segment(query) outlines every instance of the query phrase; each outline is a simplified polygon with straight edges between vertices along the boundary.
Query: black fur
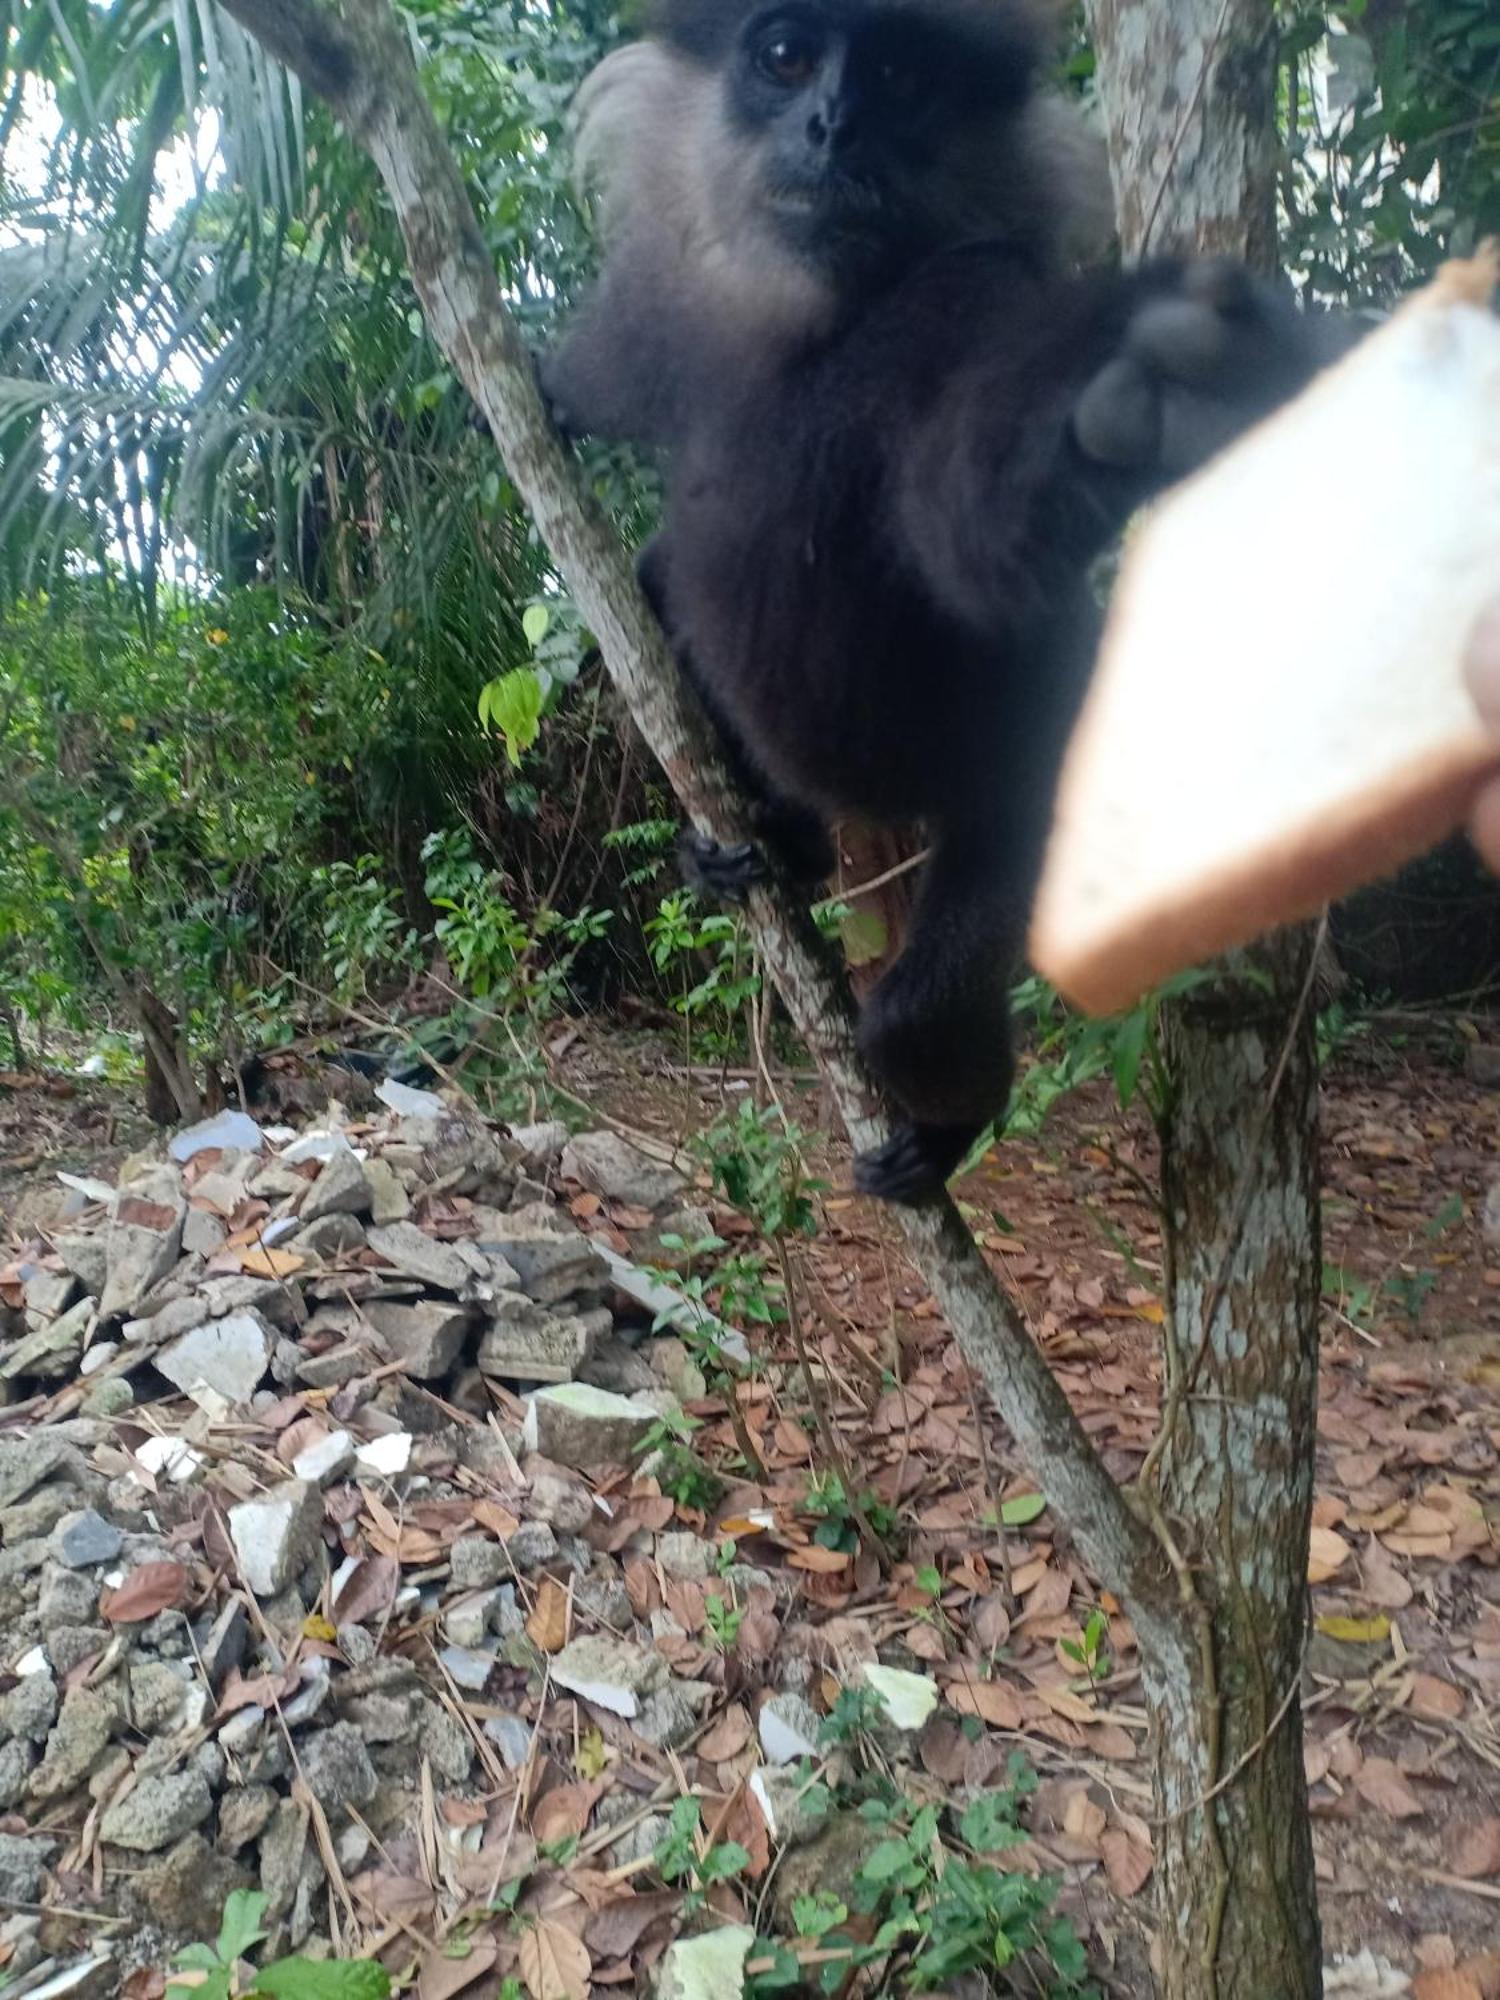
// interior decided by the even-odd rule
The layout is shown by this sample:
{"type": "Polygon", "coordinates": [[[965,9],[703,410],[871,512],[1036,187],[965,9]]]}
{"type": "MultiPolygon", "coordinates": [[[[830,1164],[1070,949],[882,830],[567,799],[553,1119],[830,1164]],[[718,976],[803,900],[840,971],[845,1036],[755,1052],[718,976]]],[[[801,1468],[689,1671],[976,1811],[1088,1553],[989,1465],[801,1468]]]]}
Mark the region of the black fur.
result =
{"type": "MultiPolygon", "coordinates": [[[[644,572],[653,600],[763,811],[768,845],[780,824],[801,832],[795,874],[827,863],[807,829],[842,814],[923,825],[933,846],[907,947],[869,998],[859,1025],[863,1053],[908,1120],[890,1144],[856,1163],[860,1186],[894,1200],[918,1199],[949,1174],[984,1123],[1004,1110],[1011,1079],[1007,994],[1021,951],[1060,755],[1094,656],[1098,617],[1085,572],[1143,498],[1301,383],[1314,361],[1314,336],[1288,304],[1230,264],[1157,263],[1131,275],[1066,270],[1056,247],[1066,217],[1038,197],[1050,168],[1029,95],[1039,49],[1030,13],[997,0],[811,0],[759,12],[727,0],[668,0],[660,86],[711,134],[697,161],[704,188],[648,193],[627,205],[596,296],[545,372],[549,392],[574,419],[667,444],[669,510],[644,572]],[[888,72],[893,61],[917,72],[917,101],[888,72]],[[724,257],[680,250],[695,227],[724,257]],[[809,78],[778,84],[766,65],[809,78]],[[739,257],[755,281],[733,289],[739,257]]],[[[764,866],[754,850],[726,852],[694,834],[684,849],[688,876],[718,895],[741,893],[764,866]]]]}

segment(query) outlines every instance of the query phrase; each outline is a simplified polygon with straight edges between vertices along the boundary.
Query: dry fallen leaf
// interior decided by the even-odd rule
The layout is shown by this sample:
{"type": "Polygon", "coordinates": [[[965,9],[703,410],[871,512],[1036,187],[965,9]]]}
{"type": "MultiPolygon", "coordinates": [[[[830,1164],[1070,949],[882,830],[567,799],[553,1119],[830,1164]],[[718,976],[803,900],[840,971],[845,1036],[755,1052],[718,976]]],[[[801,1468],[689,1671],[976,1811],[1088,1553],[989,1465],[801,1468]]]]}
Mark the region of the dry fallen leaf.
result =
{"type": "Polygon", "coordinates": [[[848,1552],[831,1550],[817,1544],[791,1550],[786,1559],[788,1566],[818,1574],[833,1574],[844,1570],[850,1566],[852,1558],[848,1552]]]}
{"type": "Polygon", "coordinates": [[[1114,1893],[1121,1898],[1129,1898],[1138,1893],[1150,1876],[1154,1863],[1151,1848],[1122,1830],[1113,1829],[1104,1833],[1099,1844],[1107,1877],[1114,1893]]]}
{"type": "Polygon", "coordinates": [[[521,1977],[534,2000],[588,2000],[591,1966],[590,1953],[580,1938],[545,1916],[521,1937],[519,1949],[519,1966],[521,1977]]]}
{"type": "Polygon", "coordinates": [[[1452,1873],[1470,1881],[1500,1875],[1500,1817],[1489,1816],[1480,1820],[1460,1822],[1449,1829],[1447,1841],[1448,1863],[1452,1873]]]}
{"type": "Polygon", "coordinates": [[[533,1609],[525,1622],[526,1633],[544,1654],[559,1653],[567,1643],[569,1616],[569,1600],[567,1590],[551,1576],[544,1576],[539,1584],[533,1609]]]}
{"type": "Polygon", "coordinates": [[[1311,1530],[1307,1576],[1310,1584],[1317,1584],[1327,1580],[1335,1574],[1349,1558],[1352,1552],[1349,1543],[1334,1529],[1316,1526],[1311,1530]]]}
{"type": "Polygon", "coordinates": [[[491,1973],[498,1957],[498,1948],[492,1939],[477,1939],[470,1942],[468,1948],[460,1954],[434,1953],[425,1958],[416,1989],[416,2000],[451,2000],[481,1978],[491,1973]]]}
{"type": "Polygon", "coordinates": [[[749,1741],[753,1732],[749,1715],[742,1704],[734,1703],[723,1712],[698,1741],[695,1747],[698,1755],[709,1762],[722,1762],[737,1755],[749,1741]]]}
{"type": "Polygon", "coordinates": [[[1461,1716],[1466,1705],[1466,1697],[1460,1689],[1439,1677],[1423,1673],[1413,1675],[1409,1705],[1412,1713],[1430,1720],[1452,1720],[1461,1716]]]}
{"type": "Polygon", "coordinates": [[[284,1279],[302,1268],[306,1260],[299,1253],[261,1246],[242,1252],[240,1259],[240,1268],[246,1275],[268,1279],[284,1279]]]}
{"type": "Polygon", "coordinates": [[[570,1783],[555,1787],[538,1801],[531,1818],[531,1830],[539,1846],[549,1846],[569,1838],[581,1836],[587,1826],[589,1817],[602,1789],[598,1781],[570,1783]]]}
{"type": "Polygon", "coordinates": [[[1419,1973],[1412,1988],[1413,2000],[1484,2000],[1483,1992],[1477,1982],[1461,1971],[1437,1970],[1419,1973]]]}
{"type": "Polygon", "coordinates": [[[521,1525],[520,1518],[509,1509],[493,1499],[482,1498],[474,1502],[472,1512],[475,1522],[502,1541],[509,1539],[521,1525]]]}
{"type": "Polygon", "coordinates": [[[1019,1696],[1010,1686],[996,1681],[967,1680],[950,1685],[946,1691],[947,1703],[960,1714],[976,1716],[995,1727],[1016,1730],[1023,1726],[1023,1712],[1019,1696]]]}
{"type": "Polygon", "coordinates": [[[119,1586],[105,1591],[100,1598],[100,1614],[111,1623],[137,1622],[151,1619],[164,1610],[176,1608],[187,1596],[191,1580],[189,1571],[181,1564],[169,1561],[143,1563],[133,1569],[119,1586]]]}
{"type": "Polygon", "coordinates": [[[1404,1775],[1392,1760],[1382,1757],[1366,1757],[1354,1779],[1354,1785],[1360,1796],[1393,1818],[1403,1819],[1422,1815],[1425,1808],[1404,1775]]]}

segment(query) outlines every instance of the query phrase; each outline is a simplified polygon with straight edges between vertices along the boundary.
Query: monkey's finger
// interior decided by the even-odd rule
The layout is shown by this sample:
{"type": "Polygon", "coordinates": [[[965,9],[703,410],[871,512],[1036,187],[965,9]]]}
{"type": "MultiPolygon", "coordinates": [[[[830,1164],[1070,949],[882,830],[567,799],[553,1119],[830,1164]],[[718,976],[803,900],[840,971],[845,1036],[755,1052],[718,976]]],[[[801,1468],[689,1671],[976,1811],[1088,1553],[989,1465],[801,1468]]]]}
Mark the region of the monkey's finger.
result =
{"type": "Polygon", "coordinates": [[[1127,351],[1149,369],[1180,385],[1208,388],[1223,375],[1231,358],[1233,343],[1231,323],[1214,307],[1184,297],[1155,301],[1134,315],[1126,337],[1127,351]]]}
{"type": "Polygon", "coordinates": [[[1154,464],[1160,452],[1162,428],[1161,400],[1149,370],[1131,356],[1122,356],[1106,364],[1082,392],[1073,410],[1072,425],[1076,442],[1087,457],[1103,465],[1128,468],[1154,464]]]}

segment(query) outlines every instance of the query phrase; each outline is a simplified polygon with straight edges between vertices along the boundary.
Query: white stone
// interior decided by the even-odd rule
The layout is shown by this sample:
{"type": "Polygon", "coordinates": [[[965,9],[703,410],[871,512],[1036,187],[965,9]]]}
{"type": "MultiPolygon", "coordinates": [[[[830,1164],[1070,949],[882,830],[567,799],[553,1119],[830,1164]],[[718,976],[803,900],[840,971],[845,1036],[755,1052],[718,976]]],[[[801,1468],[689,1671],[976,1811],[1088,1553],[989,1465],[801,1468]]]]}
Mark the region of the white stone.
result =
{"type": "Polygon", "coordinates": [[[524,1440],[527,1451],[537,1451],[555,1463],[578,1469],[601,1464],[627,1464],[658,1416],[638,1401],[576,1381],[543,1388],[528,1399],[524,1425],[524,1440]]]}
{"type": "Polygon", "coordinates": [[[346,1430],[336,1430],[310,1444],[296,1454],[292,1461],[292,1471],[297,1479],[321,1486],[333,1479],[351,1465],[355,1456],[354,1440],[346,1430]]]}
{"type": "Polygon", "coordinates": [[[744,1991],[746,1963],[755,1940],[755,1932],[747,1925],[728,1925],[692,1938],[679,1938],[668,1950],[663,1959],[657,1989],[657,2000],[736,2000],[744,1991]]]}
{"type": "Polygon", "coordinates": [[[203,1463],[202,1456],[182,1439],[161,1436],[147,1438],[136,1450],[134,1456],[143,1472],[154,1477],[164,1476],[174,1483],[182,1483],[190,1479],[203,1463]]]}
{"type": "Polygon", "coordinates": [[[394,1432],[376,1438],[358,1447],[355,1453],[355,1461],[359,1470],[374,1475],[388,1477],[404,1472],[409,1462],[412,1448],[412,1437],[408,1432],[394,1432]]]}
{"type": "Polygon", "coordinates": [[[270,1490],[264,1497],[232,1506],[228,1512],[229,1529],[244,1580],[257,1597],[271,1598],[284,1589],[312,1558],[318,1548],[323,1515],[321,1495],[316,1487],[297,1480],[270,1490]]]}
{"type": "Polygon", "coordinates": [[[340,1131],[318,1128],[309,1131],[287,1145],[278,1156],[285,1165],[296,1165],[315,1160],[325,1162],[336,1153],[354,1151],[346,1135],[340,1131]]]}
{"type": "Polygon", "coordinates": [[[927,1676],[874,1663],[865,1663],[864,1679],[880,1701],[890,1722],[901,1731],[919,1731],[927,1722],[938,1704],[939,1692],[935,1682],[927,1676]]]}
{"type": "Polygon", "coordinates": [[[203,1150],[214,1149],[254,1153],[261,1151],[264,1141],[261,1129],[255,1120],[239,1109],[227,1109],[178,1133],[169,1141],[168,1151],[172,1159],[184,1163],[203,1150]]]}
{"type": "Polygon", "coordinates": [[[768,1762],[774,1765],[785,1765],[806,1757],[818,1757],[816,1714],[801,1696],[784,1694],[772,1697],[761,1709],[758,1720],[758,1732],[762,1750],[768,1762]]]}
{"type": "Polygon", "coordinates": [[[268,1368],[273,1342],[269,1328],[256,1312],[233,1312],[192,1329],[155,1356],[155,1365],[168,1380],[201,1404],[205,1386],[232,1406],[247,1403],[261,1383],[268,1368]]]}
{"type": "Polygon", "coordinates": [[[376,1088],[375,1097],[401,1117],[434,1118],[442,1115],[446,1109],[443,1099],[432,1092],[406,1085],[388,1077],[376,1088]]]}
{"type": "Polygon", "coordinates": [[[663,1657],[630,1641],[599,1633],[572,1642],[551,1660],[552,1683],[614,1714],[631,1720],[640,1712],[641,1700],[665,1684],[669,1673],[663,1657]]]}

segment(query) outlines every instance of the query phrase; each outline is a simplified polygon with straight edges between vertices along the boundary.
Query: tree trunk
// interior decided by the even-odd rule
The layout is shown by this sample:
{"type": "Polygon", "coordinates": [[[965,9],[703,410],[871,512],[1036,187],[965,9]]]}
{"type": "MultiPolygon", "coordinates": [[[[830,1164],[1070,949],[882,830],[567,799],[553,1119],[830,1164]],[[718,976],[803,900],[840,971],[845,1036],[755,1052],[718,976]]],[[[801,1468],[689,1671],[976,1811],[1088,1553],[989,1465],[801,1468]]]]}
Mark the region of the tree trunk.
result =
{"type": "MultiPolygon", "coordinates": [[[[1143,1495],[1172,1543],[1180,1593],[1198,1636],[1187,1677],[1174,1676],[1143,1651],[1143,1671],[1153,1711],[1160,1975],[1168,2000],[1308,2000],[1321,1992],[1321,1955],[1298,1696],[1308,1615],[1306,1571],[1313,1473],[1320,1281],[1313,947],[1306,933],[1291,933],[1225,967],[1223,978],[1167,1011],[1163,1032],[1170,1097],[1163,1121],[1163,1201],[1168,1270],[1166,1377],[1161,1437],[1143,1478],[1143,1495]]],[[[1274,21],[1263,0],[1089,0],[1123,247],[1130,257],[1169,246],[1238,254],[1264,270],[1274,264],[1274,21]]]]}

